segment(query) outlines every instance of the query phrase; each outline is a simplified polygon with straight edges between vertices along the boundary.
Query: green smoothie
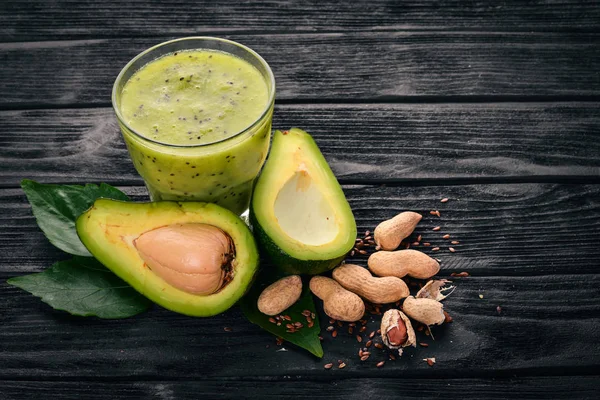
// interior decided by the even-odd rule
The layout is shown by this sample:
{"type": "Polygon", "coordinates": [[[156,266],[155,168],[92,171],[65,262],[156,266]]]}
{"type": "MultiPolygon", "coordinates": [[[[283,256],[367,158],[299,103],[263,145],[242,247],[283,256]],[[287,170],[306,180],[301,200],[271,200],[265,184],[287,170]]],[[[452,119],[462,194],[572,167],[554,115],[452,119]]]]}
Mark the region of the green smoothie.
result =
{"type": "Polygon", "coordinates": [[[231,54],[214,50],[197,49],[172,52],[152,61],[135,72],[124,85],[120,95],[121,129],[131,157],[138,172],[144,179],[153,200],[190,200],[215,202],[239,214],[247,209],[254,181],[266,157],[269,147],[272,111],[269,88],[261,72],[248,62],[231,54]]]}

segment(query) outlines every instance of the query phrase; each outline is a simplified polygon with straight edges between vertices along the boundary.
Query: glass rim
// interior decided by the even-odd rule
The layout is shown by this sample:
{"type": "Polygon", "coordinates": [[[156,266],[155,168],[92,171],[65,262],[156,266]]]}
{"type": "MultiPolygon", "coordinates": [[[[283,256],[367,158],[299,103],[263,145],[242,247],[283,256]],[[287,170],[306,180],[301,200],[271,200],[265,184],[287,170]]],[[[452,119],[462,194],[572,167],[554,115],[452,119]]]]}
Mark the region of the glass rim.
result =
{"type": "MultiPolygon", "coordinates": [[[[270,111],[273,105],[275,96],[275,82],[274,75],[268,63],[254,50],[240,43],[227,39],[217,37],[205,36],[192,36],[165,41],[155,45],[143,51],[134,57],[123,67],[115,80],[112,90],[111,99],[112,107],[117,117],[118,121],[137,137],[145,141],[162,146],[177,148],[198,148],[205,147],[230,140],[238,137],[259,125],[265,118],[270,111]],[[166,45],[173,43],[192,40],[207,40],[223,42],[243,49],[257,59],[267,72],[268,77],[265,77],[271,82],[271,89],[266,106],[258,118],[246,127],[231,135],[223,139],[207,143],[195,144],[175,144],[167,143],[152,139],[140,133],[128,124],[124,119],[120,109],[116,104],[118,85],[123,79],[125,74],[138,59],[166,45]]],[[[180,51],[193,50],[193,48],[180,50],[180,51]]]]}

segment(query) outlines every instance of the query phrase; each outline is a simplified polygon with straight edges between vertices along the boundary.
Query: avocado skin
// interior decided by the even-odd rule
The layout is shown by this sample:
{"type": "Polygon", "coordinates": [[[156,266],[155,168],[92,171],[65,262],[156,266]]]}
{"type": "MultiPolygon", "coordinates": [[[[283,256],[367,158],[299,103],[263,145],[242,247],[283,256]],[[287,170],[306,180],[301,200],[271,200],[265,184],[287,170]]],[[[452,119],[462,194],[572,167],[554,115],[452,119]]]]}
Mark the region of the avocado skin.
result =
{"type": "Polygon", "coordinates": [[[249,214],[250,219],[250,223],[259,248],[259,253],[262,255],[266,254],[277,268],[285,272],[292,274],[302,274],[315,275],[323,273],[336,267],[345,257],[345,255],[332,259],[324,260],[300,260],[291,256],[275,244],[262,228],[256,219],[251,205],[249,214]]]}

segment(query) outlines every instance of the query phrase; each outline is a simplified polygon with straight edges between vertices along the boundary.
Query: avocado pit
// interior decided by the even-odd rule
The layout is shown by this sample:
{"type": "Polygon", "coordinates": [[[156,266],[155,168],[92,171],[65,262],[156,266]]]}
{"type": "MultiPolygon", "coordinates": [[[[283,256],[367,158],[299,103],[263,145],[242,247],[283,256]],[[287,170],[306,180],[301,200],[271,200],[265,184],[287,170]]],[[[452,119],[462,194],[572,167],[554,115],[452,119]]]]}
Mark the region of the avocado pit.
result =
{"type": "Polygon", "coordinates": [[[191,294],[205,296],[213,294],[222,289],[233,278],[233,265],[235,261],[235,249],[233,241],[229,235],[217,227],[212,225],[199,223],[171,224],[142,233],[133,243],[147,267],[169,284],[181,290],[191,294]]]}

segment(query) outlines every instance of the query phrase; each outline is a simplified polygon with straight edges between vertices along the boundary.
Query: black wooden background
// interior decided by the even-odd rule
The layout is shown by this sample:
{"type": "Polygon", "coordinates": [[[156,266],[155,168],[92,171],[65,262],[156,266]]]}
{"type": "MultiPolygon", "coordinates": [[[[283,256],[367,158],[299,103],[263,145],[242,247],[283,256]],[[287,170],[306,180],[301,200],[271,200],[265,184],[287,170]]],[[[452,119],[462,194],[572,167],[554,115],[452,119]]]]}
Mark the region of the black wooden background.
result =
{"type": "Polygon", "coordinates": [[[3,1],[0,9],[0,399],[177,398],[450,398],[598,398],[600,343],[600,10],[597,1],[423,1],[160,1],[3,1]],[[5,278],[38,271],[67,256],[52,247],[38,229],[18,182],[25,177],[49,183],[111,183],[142,200],[147,195],[127,156],[110,104],[111,85],[124,64],[143,49],[173,37],[211,35],[235,39],[256,49],[273,67],[278,87],[274,128],[302,127],[312,133],[342,184],[362,231],[406,208],[426,214],[417,232],[433,245],[441,245],[442,276],[466,270],[472,276],[454,280],[458,288],[445,304],[455,322],[435,329],[436,341],[419,334],[430,346],[407,351],[403,358],[375,367],[388,353],[375,349],[367,363],[357,359],[358,342],[342,328],[336,340],[323,331],[325,357],[321,361],[287,344],[277,347],[273,337],[246,321],[237,307],[211,319],[192,319],[156,308],[134,318],[116,321],[72,317],[5,283],[5,278]],[[346,361],[347,368],[324,370],[324,363],[346,361]],[[460,242],[450,254],[443,232],[460,242]],[[421,359],[436,357],[433,368],[421,359]],[[440,209],[441,218],[428,214],[431,209],[440,209]]]}

